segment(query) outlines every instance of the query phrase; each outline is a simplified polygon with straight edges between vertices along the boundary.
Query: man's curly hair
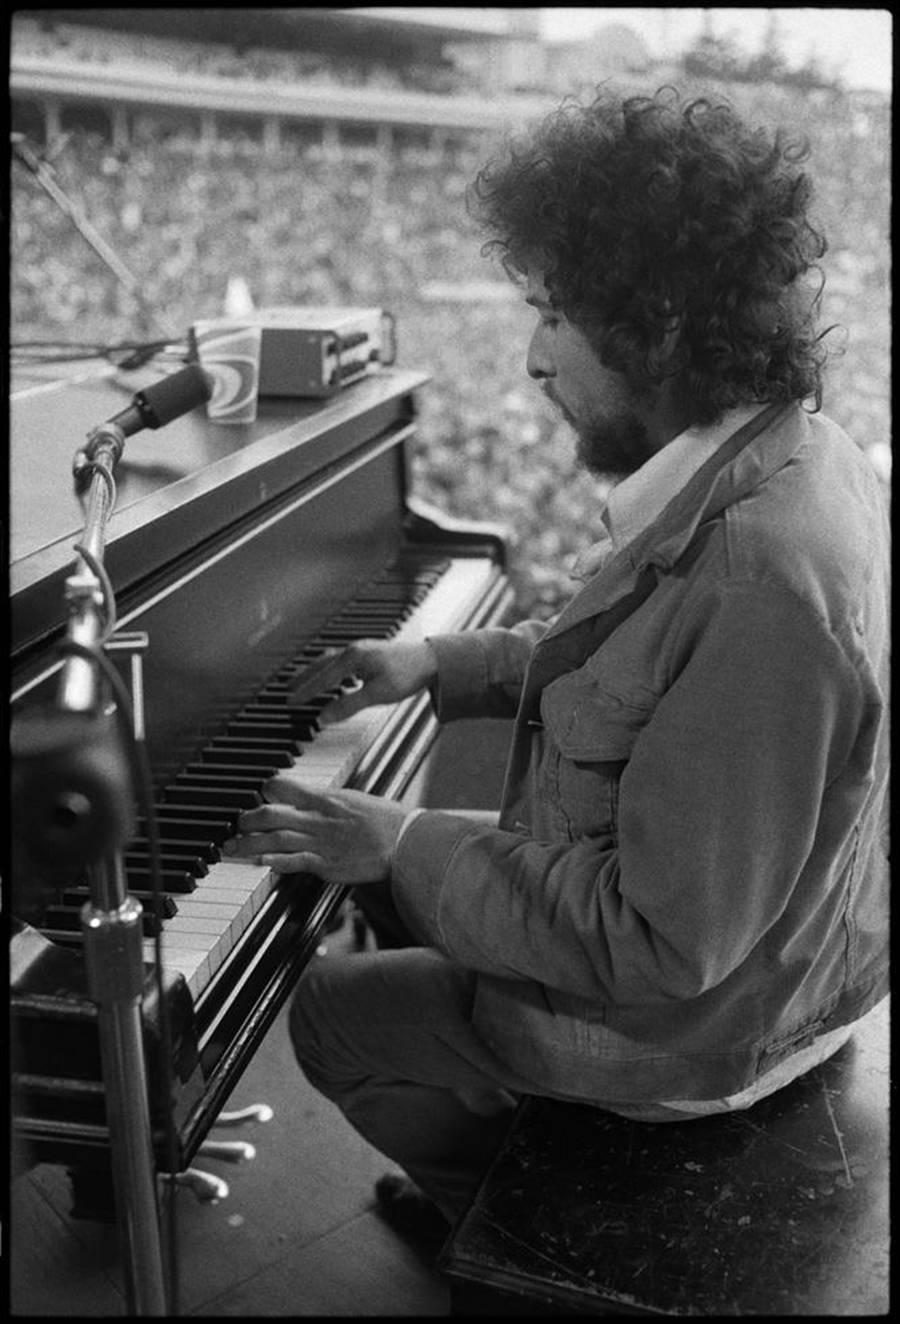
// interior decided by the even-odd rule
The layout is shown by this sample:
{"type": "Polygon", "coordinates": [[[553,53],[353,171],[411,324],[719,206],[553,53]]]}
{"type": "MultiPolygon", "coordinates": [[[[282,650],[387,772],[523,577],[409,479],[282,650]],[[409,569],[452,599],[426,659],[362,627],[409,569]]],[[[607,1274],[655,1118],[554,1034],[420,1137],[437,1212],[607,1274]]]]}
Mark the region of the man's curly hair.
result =
{"type": "Polygon", "coordinates": [[[727,408],[744,401],[821,400],[821,375],[825,355],[815,327],[822,282],[814,292],[801,279],[826,251],[825,239],[806,219],[812,183],[798,167],[808,154],[807,145],[746,127],[728,104],[701,97],[685,102],[674,88],[662,88],[652,97],[612,98],[601,91],[588,106],[569,99],[527,138],[509,140],[507,153],[482,166],[468,192],[469,209],[491,236],[482,253],[500,257],[511,275],[537,261],[553,302],[586,336],[604,364],[622,372],[633,387],[645,389],[673,376],[694,423],[715,422],[727,408]]]}

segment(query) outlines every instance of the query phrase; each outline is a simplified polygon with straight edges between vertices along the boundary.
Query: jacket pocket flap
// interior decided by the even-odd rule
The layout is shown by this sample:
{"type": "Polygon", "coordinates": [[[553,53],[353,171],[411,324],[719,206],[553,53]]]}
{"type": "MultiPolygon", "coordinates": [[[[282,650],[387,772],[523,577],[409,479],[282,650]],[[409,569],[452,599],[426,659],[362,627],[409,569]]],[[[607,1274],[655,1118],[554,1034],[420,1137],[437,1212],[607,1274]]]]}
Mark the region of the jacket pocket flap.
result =
{"type": "Polygon", "coordinates": [[[581,674],[575,673],[558,678],[545,689],[541,698],[541,712],[544,723],[563,756],[576,761],[595,762],[626,760],[630,755],[636,739],[651,716],[653,705],[643,702],[631,702],[611,693],[600,690],[595,684],[586,684],[581,674]]]}

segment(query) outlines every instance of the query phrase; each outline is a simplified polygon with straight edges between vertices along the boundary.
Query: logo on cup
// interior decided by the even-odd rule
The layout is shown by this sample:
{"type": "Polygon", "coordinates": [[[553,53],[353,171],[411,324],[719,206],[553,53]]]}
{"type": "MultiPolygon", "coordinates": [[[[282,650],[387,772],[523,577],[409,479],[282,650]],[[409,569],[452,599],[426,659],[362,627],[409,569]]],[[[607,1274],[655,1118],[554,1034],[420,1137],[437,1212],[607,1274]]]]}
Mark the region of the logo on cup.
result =
{"type": "Polygon", "coordinates": [[[221,422],[251,422],[256,419],[257,409],[261,329],[258,325],[233,327],[195,328],[196,349],[200,363],[212,378],[212,394],[206,406],[209,419],[221,422]]]}

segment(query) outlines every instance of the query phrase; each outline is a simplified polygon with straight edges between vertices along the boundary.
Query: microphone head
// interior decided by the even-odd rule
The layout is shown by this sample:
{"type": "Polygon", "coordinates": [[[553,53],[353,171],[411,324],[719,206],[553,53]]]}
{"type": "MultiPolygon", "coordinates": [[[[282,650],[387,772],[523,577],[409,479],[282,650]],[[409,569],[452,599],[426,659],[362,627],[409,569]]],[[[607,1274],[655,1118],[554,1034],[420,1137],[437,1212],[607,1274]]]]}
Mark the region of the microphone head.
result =
{"type": "Polygon", "coordinates": [[[212,393],[212,383],[207,373],[197,364],[190,364],[183,369],[167,377],[136,394],[134,403],[139,408],[144,425],[155,429],[163,426],[209,400],[212,393]]]}

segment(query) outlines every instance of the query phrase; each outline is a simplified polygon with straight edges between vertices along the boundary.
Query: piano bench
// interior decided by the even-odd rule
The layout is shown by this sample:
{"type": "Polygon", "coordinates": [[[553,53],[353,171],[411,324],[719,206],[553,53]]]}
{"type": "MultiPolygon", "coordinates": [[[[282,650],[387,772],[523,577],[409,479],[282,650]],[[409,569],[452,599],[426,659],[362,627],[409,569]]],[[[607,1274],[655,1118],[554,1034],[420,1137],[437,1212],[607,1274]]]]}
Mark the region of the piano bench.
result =
{"type": "Polygon", "coordinates": [[[879,1314],[888,1312],[888,999],[867,1016],[848,1044],[826,1063],[746,1111],[679,1123],[637,1123],[589,1106],[526,1096],[519,1105],[508,1133],[469,1207],[443,1248],[438,1265],[449,1278],[453,1315],[754,1314],[879,1314]]]}

